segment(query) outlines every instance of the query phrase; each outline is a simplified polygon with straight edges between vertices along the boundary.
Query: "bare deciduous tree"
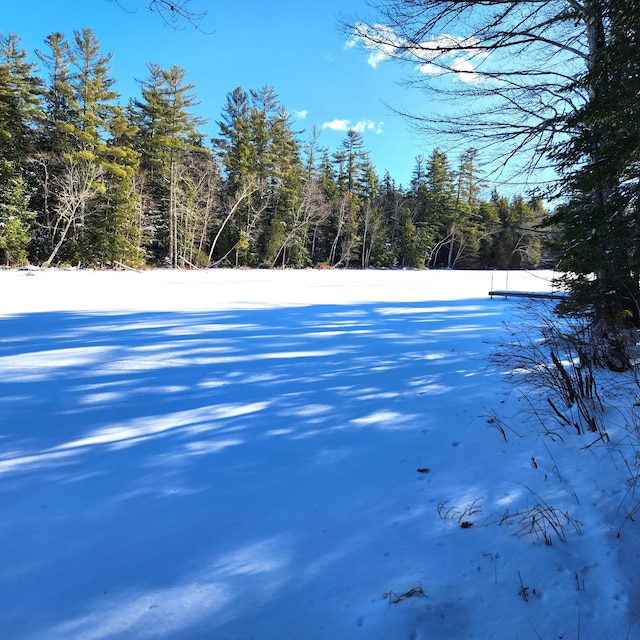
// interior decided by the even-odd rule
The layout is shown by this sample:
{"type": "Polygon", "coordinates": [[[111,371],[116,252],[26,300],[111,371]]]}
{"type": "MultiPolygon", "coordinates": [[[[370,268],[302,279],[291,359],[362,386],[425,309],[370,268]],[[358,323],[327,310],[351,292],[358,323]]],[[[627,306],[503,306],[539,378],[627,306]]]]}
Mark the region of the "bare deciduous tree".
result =
{"type": "MultiPolygon", "coordinates": [[[[257,189],[255,182],[249,179],[239,190],[232,201],[228,203],[226,214],[209,248],[208,260],[211,266],[212,257],[218,241],[226,226],[241,206],[257,189]]],[[[231,252],[237,248],[236,244],[218,263],[226,259],[231,252]]]]}
{"type": "Polygon", "coordinates": [[[87,204],[100,192],[101,185],[99,179],[103,172],[101,166],[94,162],[66,160],[63,170],[53,178],[53,186],[57,195],[57,201],[54,208],[56,217],[53,230],[53,238],[58,238],[49,256],[42,266],[49,267],[64,243],[73,227],[81,228],[84,224],[87,204]]]}
{"type": "MultiPolygon", "coordinates": [[[[319,225],[326,221],[329,215],[329,205],[318,180],[314,178],[309,178],[305,182],[300,199],[296,202],[289,215],[280,245],[271,263],[272,268],[281,257],[283,267],[286,263],[287,250],[296,245],[304,246],[309,235],[310,229],[317,229],[319,225]]],[[[313,252],[313,245],[310,249],[312,258],[313,252]]]]}
{"type": "Polygon", "coordinates": [[[591,67],[603,45],[603,0],[557,0],[465,2],[437,0],[380,0],[373,5],[377,11],[376,21],[344,23],[352,46],[361,46],[369,51],[369,62],[373,67],[387,59],[396,59],[412,65],[416,73],[406,83],[437,94],[445,107],[426,114],[401,111],[423,134],[448,137],[455,144],[474,145],[484,150],[494,145],[504,160],[523,151],[527,168],[539,167],[559,135],[565,134],[566,117],[589,98],[594,88],[578,89],[574,83],[578,74],[591,67]],[[504,152],[508,144],[511,155],[504,152]]]}

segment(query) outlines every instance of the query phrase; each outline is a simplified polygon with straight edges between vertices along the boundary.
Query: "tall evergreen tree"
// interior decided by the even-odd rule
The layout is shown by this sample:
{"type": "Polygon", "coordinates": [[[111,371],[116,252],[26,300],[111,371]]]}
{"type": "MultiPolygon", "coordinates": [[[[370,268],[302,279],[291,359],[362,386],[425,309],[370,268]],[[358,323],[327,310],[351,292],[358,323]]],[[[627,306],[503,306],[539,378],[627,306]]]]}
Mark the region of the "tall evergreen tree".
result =
{"type": "Polygon", "coordinates": [[[78,151],[77,137],[75,133],[78,120],[78,108],[71,80],[75,58],[71,46],[62,33],[56,32],[49,35],[45,40],[47,50],[35,50],[46,71],[44,95],[44,116],[38,130],[37,150],[32,157],[31,168],[36,184],[36,194],[34,198],[34,205],[37,213],[36,236],[33,249],[33,257],[37,260],[44,260],[49,258],[59,239],[56,235],[62,222],[59,217],[59,202],[60,190],[53,187],[66,169],[65,156],[78,151]]]}
{"type": "Polygon", "coordinates": [[[102,55],[100,48],[100,42],[90,28],[74,32],[73,48],[75,69],[70,81],[74,91],[74,97],[77,109],[75,126],[79,149],[91,153],[96,153],[109,133],[109,124],[115,116],[120,115],[120,109],[113,103],[119,94],[112,88],[116,80],[109,75],[112,54],[102,55]]]}
{"type": "Polygon", "coordinates": [[[140,255],[137,234],[137,195],[133,188],[139,156],[128,145],[130,141],[122,108],[115,102],[119,94],[112,88],[116,80],[110,76],[111,54],[102,55],[99,41],[90,28],[75,32],[70,44],[61,33],[52,33],[45,41],[49,49],[37,52],[48,73],[45,95],[45,116],[40,130],[39,151],[34,155],[32,166],[39,185],[39,228],[44,232],[37,244],[37,253],[47,266],[57,259],[99,265],[127,262],[139,263],[140,255]]]}
{"type": "Polygon", "coordinates": [[[19,37],[9,32],[8,36],[0,33],[0,157],[9,162],[23,164],[31,153],[34,137],[34,127],[41,111],[40,97],[42,90],[41,84],[35,73],[35,65],[27,61],[27,52],[21,47],[19,37]]]}
{"type": "Polygon", "coordinates": [[[48,75],[44,92],[46,116],[42,124],[38,145],[41,152],[65,153],[74,151],[74,147],[71,137],[73,129],[73,124],[77,119],[78,104],[75,99],[73,87],[71,83],[72,68],[75,58],[70,45],[63,34],[59,32],[53,32],[45,40],[48,50],[36,50],[37,55],[43,63],[48,75]]]}
{"type": "Polygon", "coordinates": [[[165,263],[174,268],[182,265],[185,257],[191,250],[186,244],[192,236],[186,231],[190,226],[193,213],[190,182],[184,175],[188,172],[191,154],[209,154],[202,144],[202,135],[197,129],[204,121],[192,113],[192,109],[197,103],[194,83],[185,83],[186,71],[177,65],[166,71],[154,62],[148,65],[149,75],[141,84],[142,98],[134,103],[135,123],[139,129],[138,141],[143,163],[145,191],[144,206],[147,229],[146,240],[151,259],[161,264],[165,263]]]}
{"type": "Polygon", "coordinates": [[[285,265],[288,260],[300,266],[307,261],[305,245],[306,239],[300,235],[300,229],[297,223],[304,199],[303,186],[304,173],[298,140],[292,128],[291,117],[281,103],[277,94],[271,87],[265,86],[258,90],[251,90],[249,95],[239,87],[228,95],[219,125],[220,133],[213,141],[216,152],[226,170],[227,190],[233,200],[249,190],[250,194],[243,201],[235,224],[229,228],[229,242],[231,249],[238,248],[237,258],[245,264],[255,266],[261,263],[272,265],[279,261],[285,265]]]}
{"type": "Polygon", "coordinates": [[[137,170],[138,154],[127,145],[131,139],[122,108],[114,102],[120,96],[113,88],[115,80],[110,74],[111,54],[103,55],[97,38],[89,28],[74,32],[73,47],[75,70],[71,77],[71,84],[74,90],[74,102],[77,108],[74,136],[77,141],[77,147],[72,157],[75,161],[98,164],[100,181],[96,186],[96,198],[92,199],[90,209],[82,213],[78,227],[78,238],[80,257],[83,261],[96,264],[110,264],[115,261],[139,263],[139,243],[137,235],[137,196],[133,188],[134,177],[137,170]]]}
{"type": "Polygon", "coordinates": [[[434,148],[428,161],[425,179],[426,184],[425,205],[425,229],[431,245],[429,253],[429,261],[432,266],[448,266],[448,244],[454,236],[456,230],[452,228],[455,214],[455,176],[450,167],[447,154],[434,148]]]}
{"type": "Polygon", "coordinates": [[[453,207],[453,216],[449,230],[447,268],[453,268],[455,264],[461,263],[465,266],[473,266],[480,248],[480,240],[484,231],[481,218],[478,214],[478,209],[480,185],[478,178],[478,171],[474,163],[479,152],[475,149],[470,148],[460,154],[457,174],[455,178],[455,201],[453,207]]]}
{"type": "Polygon", "coordinates": [[[242,88],[239,87],[226,95],[226,102],[222,111],[221,120],[217,122],[219,129],[219,136],[213,139],[214,147],[220,160],[224,167],[228,186],[231,191],[238,189],[242,182],[256,171],[251,130],[251,118],[249,96],[242,88]]]}
{"type": "Polygon", "coordinates": [[[306,228],[299,220],[305,220],[303,184],[304,175],[299,143],[292,127],[292,119],[273,88],[265,86],[258,91],[251,91],[253,106],[251,111],[253,136],[257,166],[257,178],[262,196],[265,213],[262,241],[264,261],[267,265],[275,265],[279,260],[285,267],[287,260],[295,266],[305,266],[309,260],[306,254],[306,238],[301,234],[306,228]]]}
{"type": "Polygon", "coordinates": [[[20,45],[20,39],[12,33],[0,36],[0,261],[7,263],[24,263],[27,258],[27,248],[32,236],[31,216],[29,212],[30,197],[27,164],[33,148],[35,126],[40,112],[40,83],[35,74],[35,66],[27,61],[27,53],[20,45]]]}
{"type": "Polygon", "coordinates": [[[346,134],[339,148],[333,155],[333,160],[335,167],[338,200],[335,207],[334,220],[333,240],[330,261],[335,264],[350,266],[351,262],[356,256],[361,244],[360,229],[360,218],[366,201],[372,195],[370,191],[372,184],[371,178],[373,167],[361,133],[352,128],[346,134]]]}
{"type": "Polygon", "coordinates": [[[632,0],[612,0],[601,4],[594,18],[600,43],[590,62],[590,67],[578,83],[589,95],[589,101],[569,120],[570,136],[568,141],[558,147],[556,156],[565,177],[563,195],[569,195],[549,221],[561,226],[563,251],[560,266],[570,274],[565,279],[573,295],[564,310],[589,314],[602,326],[605,334],[614,334],[616,326],[640,325],[640,112],[637,98],[640,88],[640,2],[632,0]]]}

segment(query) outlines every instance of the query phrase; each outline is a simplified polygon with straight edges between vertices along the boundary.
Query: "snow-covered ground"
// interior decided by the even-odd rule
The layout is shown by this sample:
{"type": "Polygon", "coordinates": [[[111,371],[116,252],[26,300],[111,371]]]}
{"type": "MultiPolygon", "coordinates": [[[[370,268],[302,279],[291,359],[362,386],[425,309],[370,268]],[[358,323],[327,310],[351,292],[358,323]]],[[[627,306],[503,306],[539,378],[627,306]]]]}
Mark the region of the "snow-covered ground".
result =
{"type": "MultiPolygon", "coordinates": [[[[521,301],[488,298],[489,289],[549,291],[551,273],[423,271],[214,271],[202,272],[0,272],[0,637],[10,640],[195,639],[202,640],[601,639],[640,638],[639,524],[624,520],[630,503],[627,461],[614,447],[586,446],[596,438],[562,431],[563,440],[545,435],[525,399],[489,356],[506,337],[503,322],[516,326],[527,313],[521,301]],[[557,512],[565,542],[551,529],[549,546],[517,516],[542,504],[557,512]]],[[[612,442],[624,438],[613,424],[612,442]]]]}

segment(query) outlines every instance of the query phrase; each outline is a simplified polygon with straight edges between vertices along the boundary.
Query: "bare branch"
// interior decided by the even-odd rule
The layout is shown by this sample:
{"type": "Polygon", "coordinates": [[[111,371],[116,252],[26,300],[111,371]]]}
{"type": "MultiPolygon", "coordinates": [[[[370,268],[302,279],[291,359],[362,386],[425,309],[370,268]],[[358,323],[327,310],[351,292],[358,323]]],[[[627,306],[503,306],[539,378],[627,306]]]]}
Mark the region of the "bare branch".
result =
{"type": "Polygon", "coordinates": [[[566,118],[589,99],[587,93],[576,87],[576,80],[588,67],[590,56],[588,11],[581,2],[562,0],[456,2],[445,0],[379,0],[372,5],[378,11],[377,20],[343,23],[349,46],[364,48],[369,54],[368,64],[375,67],[387,60],[397,60],[411,68],[404,84],[430,93],[446,104],[446,108],[422,114],[391,107],[394,111],[406,117],[418,133],[429,136],[438,147],[448,138],[465,146],[471,142],[483,150],[499,147],[501,156],[528,158],[524,165],[526,172],[537,166],[560,136],[566,135],[566,118]]]}
{"type": "MultiPolygon", "coordinates": [[[[199,30],[202,22],[207,15],[206,11],[199,12],[191,10],[190,5],[191,0],[145,0],[147,8],[152,12],[157,13],[161,18],[165,24],[175,29],[183,29],[185,24],[189,24],[199,30]]],[[[116,4],[126,12],[131,13],[136,11],[130,9],[124,4],[125,0],[105,0],[116,4]]]]}

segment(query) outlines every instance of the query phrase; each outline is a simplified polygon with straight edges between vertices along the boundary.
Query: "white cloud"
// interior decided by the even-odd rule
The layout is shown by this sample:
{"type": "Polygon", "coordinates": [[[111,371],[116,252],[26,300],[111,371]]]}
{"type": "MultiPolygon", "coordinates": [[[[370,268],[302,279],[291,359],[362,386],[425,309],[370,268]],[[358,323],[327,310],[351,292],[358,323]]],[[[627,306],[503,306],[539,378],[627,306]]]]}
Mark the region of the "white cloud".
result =
{"type": "Polygon", "coordinates": [[[368,58],[368,64],[374,68],[381,62],[391,58],[401,43],[392,29],[384,25],[376,24],[371,26],[361,23],[355,26],[354,32],[348,40],[346,44],[346,48],[352,48],[358,46],[362,46],[371,52],[368,58]]]}
{"type": "Polygon", "coordinates": [[[441,69],[434,65],[429,63],[424,63],[426,64],[419,65],[418,70],[421,73],[427,75],[435,75],[441,73],[441,69]]]}
{"type": "Polygon", "coordinates": [[[467,60],[458,57],[452,64],[452,68],[458,73],[458,77],[462,82],[469,83],[477,83],[482,82],[482,78],[479,74],[475,72],[476,67],[467,60]]]}
{"type": "Polygon", "coordinates": [[[383,133],[383,122],[377,122],[367,119],[360,120],[355,125],[351,125],[351,121],[346,119],[335,119],[334,121],[323,123],[322,127],[336,131],[345,131],[354,130],[360,133],[364,133],[368,131],[377,134],[383,133]]]}
{"type": "MultiPolygon", "coordinates": [[[[457,78],[462,82],[467,83],[479,83],[484,81],[483,77],[476,72],[476,67],[469,60],[462,58],[456,58],[446,66],[455,73],[457,78]]],[[[426,75],[435,75],[444,73],[443,68],[430,63],[425,63],[418,67],[419,72],[426,75]]]]}
{"type": "Polygon", "coordinates": [[[349,125],[350,121],[345,119],[335,119],[334,121],[328,122],[323,123],[322,128],[327,128],[336,131],[346,131],[349,129],[349,125]]]}
{"type": "Polygon", "coordinates": [[[294,111],[293,114],[300,119],[304,119],[306,118],[308,114],[308,110],[301,110],[297,111],[294,111]]]}
{"type": "Polygon", "coordinates": [[[488,54],[479,50],[480,40],[445,34],[414,44],[402,39],[390,28],[385,25],[375,24],[376,25],[358,24],[347,42],[347,48],[360,46],[369,51],[368,64],[375,69],[380,62],[399,56],[412,58],[419,62],[418,71],[425,74],[444,73],[447,69],[453,71],[462,82],[482,82],[482,77],[476,71],[478,62],[485,59],[488,54]]]}
{"type": "Polygon", "coordinates": [[[382,127],[384,123],[380,122],[377,123],[373,121],[369,120],[361,120],[352,127],[350,128],[360,133],[364,133],[366,131],[371,131],[377,134],[381,134],[383,132],[382,127]]]}

